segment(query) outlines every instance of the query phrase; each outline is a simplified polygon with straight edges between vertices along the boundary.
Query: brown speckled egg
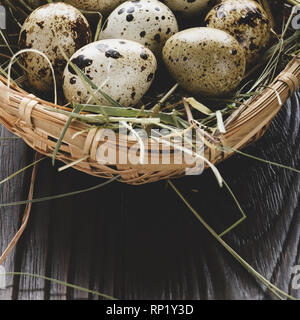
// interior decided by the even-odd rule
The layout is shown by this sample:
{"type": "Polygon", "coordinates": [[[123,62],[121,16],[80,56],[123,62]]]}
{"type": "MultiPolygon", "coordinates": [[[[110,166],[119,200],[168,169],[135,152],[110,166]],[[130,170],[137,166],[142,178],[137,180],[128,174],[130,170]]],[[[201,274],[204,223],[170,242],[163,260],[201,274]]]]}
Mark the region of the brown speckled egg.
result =
{"type": "MultiPolygon", "coordinates": [[[[59,45],[69,58],[79,49],[90,42],[92,38],[90,27],[86,19],[79,10],[65,3],[52,3],[43,6],[33,11],[25,21],[22,27],[19,38],[19,45],[20,49],[35,49],[45,54],[51,62],[54,69],[58,85],[60,85],[66,62],[59,48],[59,45]]],[[[53,79],[50,67],[46,60],[40,55],[36,53],[28,52],[22,54],[22,63],[29,73],[27,73],[29,82],[31,86],[40,91],[50,91],[53,87],[53,79]]]]}
{"type": "MultiPolygon", "coordinates": [[[[90,44],[82,48],[72,56],[71,61],[81,69],[99,88],[116,101],[125,107],[137,104],[147,91],[152,83],[157,67],[157,62],[153,53],[147,48],[136,42],[122,39],[110,39],[106,40],[101,40],[90,44]]],[[[76,101],[80,103],[95,103],[94,99],[90,99],[90,94],[86,87],[72,67],[69,65],[65,68],[63,88],[65,96],[68,101],[76,101]]],[[[100,93],[96,93],[100,102],[107,105],[108,103],[100,93]]]]}
{"type": "Polygon", "coordinates": [[[125,0],[65,0],[64,2],[68,3],[80,9],[82,9],[90,11],[100,11],[103,15],[107,15],[111,12],[119,5],[123,2],[127,1],[125,0]]]}
{"type": "Polygon", "coordinates": [[[166,4],[172,11],[181,13],[182,14],[186,16],[189,16],[198,14],[206,11],[210,3],[213,0],[162,0],[162,2],[166,4]]]}
{"type": "Polygon", "coordinates": [[[161,51],[166,41],[174,34],[178,31],[178,25],[175,17],[171,10],[165,5],[159,1],[155,0],[138,0],[133,1],[127,1],[115,9],[110,15],[104,25],[99,39],[121,38],[136,41],[146,46],[159,58],[161,55],[161,51]]]}
{"type": "Polygon", "coordinates": [[[245,56],[244,51],[235,39],[225,32],[217,29],[207,28],[190,28],[176,34],[168,40],[163,50],[163,55],[164,61],[170,73],[181,86],[188,91],[196,95],[213,96],[222,96],[227,94],[234,90],[238,86],[242,79],[245,72],[245,56]]]}
{"type": "Polygon", "coordinates": [[[226,0],[212,9],[206,17],[206,25],[209,27],[224,30],[236,38],[245,51],[246,59],[246,64],[251,64],[258,58],[261,51],[268,43],[270,39],[271,31],[270,22],[267,14],[259,4],[251,0],[226,0]]]}

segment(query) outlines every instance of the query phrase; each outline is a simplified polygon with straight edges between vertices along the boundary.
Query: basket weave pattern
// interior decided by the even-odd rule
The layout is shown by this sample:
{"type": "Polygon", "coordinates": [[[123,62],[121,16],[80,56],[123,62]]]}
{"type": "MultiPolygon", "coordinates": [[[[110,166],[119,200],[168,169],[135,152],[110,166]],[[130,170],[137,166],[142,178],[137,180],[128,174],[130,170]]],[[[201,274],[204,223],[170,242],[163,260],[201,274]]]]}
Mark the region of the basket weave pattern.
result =
{"type": "MultiPolygon", "coordinates": [[[[218,163],[229,157],[232,153],[223,153],[218,146],[226,146],[236,149],[241,149],[259,139],[266,131],[270,123],[286,100],[293,94],[300,84],[300,53],[285,68],[268,88],[239,107],[225,122],[226,134],[216,132],[214,136],[219,143],[206,142],[205,157],[214,164],[218,163]]],[[[104,165],[97,162],[96,155],[100,143],[98,138],[102,130],[92,127],[88,124],[74,120],[68,128],[56,158],[67,164],[77,161],[79,162],[72,167],[88,174],[108,179],[120,174],[120,181],[125,183],[138,185],[181,176],[185,174],[186,165],[179,165],[174,163],[157,165],[151,164],[140,165],[122,164],[104,165]],[[74,134],[81,132],[74,138],[74,134]]],[[[13,85],[8,89],[6,79],[0,76],[0,122],[10,131],[24,140],[32,149],[51,158],[58,139],[68,119],[65,115],[49,111],[44,107],[55,106],[34,96],[13,85]]],[[[127,152],[132,146],[125,137],[119,137],[117,144],[118,153],[127,152]],[[121,142],[127,141],[126,145],[121,142]]],[[[158,157],[161,157],[162,151],[166,148],[164,144],[159,144],[158,157]]],[[[145,157],[151,156],[146,144],[145,157]]]]}

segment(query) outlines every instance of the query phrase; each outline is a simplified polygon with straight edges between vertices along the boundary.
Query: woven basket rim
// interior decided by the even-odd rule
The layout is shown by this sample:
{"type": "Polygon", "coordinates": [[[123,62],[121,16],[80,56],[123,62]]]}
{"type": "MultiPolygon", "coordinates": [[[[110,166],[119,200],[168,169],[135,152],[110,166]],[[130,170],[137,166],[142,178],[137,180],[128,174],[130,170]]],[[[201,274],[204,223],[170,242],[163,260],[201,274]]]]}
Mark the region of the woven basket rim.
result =
{"type": "MultiPolygon", "coordinates": [[[[300,53],[288,63],[288,64],[268,88],[264,89],[261,93],[245,102],[225,121],[226,133],[222,134],[217,131],[214,135],[218,143],[207,142],[205,148],[205,158],[215,165],[231,156],[234,152],[223,153],[218,147],[223,145],[238,150],[256,141],[264,134],[272,120],[285,102],[296,90],[299,86],[300,80],[300,53]]],[[[68,116],[50,111],[47,107],[58,107],[52,103],[41,99],[27,92],[12,83],[8,89],[6,79],[0,75],[0,122],[10,131],[24,140],[33,149],[51,158],[57,141],[67,120],[68,116]]],[[[120,181],[130,184],[142,184],[170,178],[175,178],[183,176],[188,165],[184,164],[178,165],[174,163],[166,165],[161,164],[155,165],[125,164],[103,165],[97,162],[96,154],[99,144],[96,138],[100,129],[90,129],[91,125],[74,120],[67,131],[62,144],[57,154],[57,159],[67,164],[78,162],[71,167],[92,175],[108,179],[112,178],[116,175],[120,175],[120,181]],[[76,132],[76,138],[71,139],[76,132]]],[[[116,144],[119,153],[122,147],[116,144]]],[[[162,143],[159,148],[163,148],[162,143]]]]}

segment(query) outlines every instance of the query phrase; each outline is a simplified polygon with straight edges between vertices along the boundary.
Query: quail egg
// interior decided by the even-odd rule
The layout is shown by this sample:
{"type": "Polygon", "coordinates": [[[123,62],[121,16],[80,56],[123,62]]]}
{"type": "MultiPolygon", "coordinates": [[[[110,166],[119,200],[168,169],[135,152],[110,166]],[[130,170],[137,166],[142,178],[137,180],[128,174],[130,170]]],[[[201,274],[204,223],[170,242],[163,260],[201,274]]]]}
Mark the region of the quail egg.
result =
{"type": "MultiPolygon", "coordinates": [[[[86,19],[79,10],[65,3],[51,3],[38,8],[31,13],[25,21],[21,29],[19,39],[19,45],[20,49],[35,49],[45,54],[49,59],[53,67],[59,85],[61,83],[62,77],[66,62],[59,48],[59,45],[69,58],[79,49],[90,42],[92,38],[90,27],[86,19]]],[[[28,79],[31,86],[37,90],[46,92],[53,88],[53,79],[50,67],[45,58],[38,54],[33,52],[26,52],[21,55],[22,63],[27,70],[28,79]]]]}
{"type": "Polygon", "coordinates": [[[225,31],[234,36],[243,48],[244,48],[246,57],[246,62],[248,65],[254,62],[258,58],[261,51],[268,43],[270,39],[271,31],[270,21],[268,15],[259,4],[251,0],[227,0],[214,7],[208,14],[205,20],[208,27],[220,29],[225,31]]]}
{"type": "Polygon", "coordinates": [[[155,0],[137,0],[133,1],[127,1],[115,9],[110,15],[104,25],[99,39],[120,38],[136,41],[146,46],[159,58],[161,57],[161,50],[167,39],[169,38],[178,31],[178,25],[175,17],[171,10],[165,5],[159,1],[155,0]]]}
{"type": "Polygon", "coordinates": [[[237,41],[230,35],[223,31],[216,29],[202,27],[187,29],[176,34],[169,39],[163,49],[163,59],[170,73],[181,86],[188,91],[196,95],[213,96],[223,96],[233,91],[240,84],[245,72],[245,56],[244,51],[237,41]]]}
{"type": "MultiPolygon", "coordinates": [[[[157,67],[157,62],[155,56],[149,49],[138,43],[133,41],[120,39],[109,39],[97,41],[82,48],[71,57],[71,62],[78,66],[84,73],[89,78],[93,81],[95,85],[109,96],[124,106],[136,105],[148,90],[154,78],[157,67]]],[[[85,85],[71,66],[67,65],[64,72],[64,77],[63,88],[65,96],[68,101],[76,101],[79,103],[95,103],[94,98],[90,99],[90,94],[85,85]]],[[[100,93],[96,93],[98,100],[102,103],[106,104],[108,103],[100,93]]]]}
{"type": "Polygon", "coordinates": [[[123,2],[127,1],[125,0],[65,0],[64,2],[68,3],[80,9],[92,11],[100,11],[103,15],[107,15],[119,5],[123,2]]]}
{"type": "Polygon", "coordinates": [[[189,16],[204,12],[208,7],[209,3],[210,4],[211,0],[162,0],[162,2],[166,4],[172,11],[177,12],[178,12],[184,15],[189,16]]]}

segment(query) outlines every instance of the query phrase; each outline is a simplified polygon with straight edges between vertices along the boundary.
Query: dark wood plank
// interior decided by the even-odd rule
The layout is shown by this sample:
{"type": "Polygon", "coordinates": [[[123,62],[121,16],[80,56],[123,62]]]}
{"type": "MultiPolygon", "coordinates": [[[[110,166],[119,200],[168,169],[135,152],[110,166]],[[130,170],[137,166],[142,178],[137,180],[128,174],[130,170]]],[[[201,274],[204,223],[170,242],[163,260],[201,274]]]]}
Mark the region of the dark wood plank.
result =
{"type": "MultiPolygon", "coordinates": [[[[31,212],[30,222],[19,244],[17,252],[17,260],[19,263],[19,271],[25,273],[40,275],[45,275],[48,256],[48,229],[51,212],[51,206],[45,202],[41,203],[33,204],[31,212]]],[[[19,280],[19,286],[17,298],[19,300],[45,299],[45,281],[39,278],[27,276],[21,276],[19,280]]],[[[42,163],[39,168],[38,177],[35,186],[35,197],[39,197],[40,194],[47,194],[51,190],[55,190],[55,182],[52,175],[49,175],[44,163],[42,163]]]]}
{"type": "MultiPolygon", "coordinates": [[[[0,179],[1,181],[8,176],[25,166],[30,158],[28,154],[28,149],[23,141],[19,139],[14,139],[10,140],[0,140],[0,179]]],[[[24,208],[19,207],[0,208],[0,254],[5,250],[17,231],[20,221],[20,217],[24,208]]],[[[24,181],[28,181],[25,174],[20,174],[20,175],[7,182],[4,184],[0,185],[0,203],[4,203],[21,200],[26,193],[24,189],[24,181]]],[[[7,290],[0,290],[0,300],[9,300],[13,298],[14,284],[14,277],[9,275],[6,279],[7,290]]],[[[14,271],[15,251],[14,249],[5,261],[3,265],[5,268],[6,272],[10,272],[14,271]]],[[[15,137],[2,126],[0,128],[0,139],[15,137]]]]}
{"type": "MultiPolygon", "coordinates": [[[[47,265],[47,275],[65,282],[69,282],[70,261],[71,257],[72,235],[72,227],[73,211],[75,211],[74,200],[73,198],[66,198],[51,202],[50,206],[52,208],[50,217],[49,232],[49,240],[48,247],[49,257],[47,265]]],[[[53,300],[66,300],[68,297],[68,288],[64,286],[52,282],[48,282],[46,290],[47,294],[46,298],[53,300]]],[[[58,175],[56,181],[57,183],[54,192],[59,194],[70,190],[74,185],[69,177],[66,177],[64,173],[58,175]]],[[[47,171],[56,176],[54,170],[48,162],[47,171]]]]}
{"type": "MultiPolygon", "coordinates": [[[[32,216],[28,227],[17,248],[16,268],[20,266],[21,270],[45,275],[95,290],[123,299],[272,299],[267,291],[216,242],[164,181],[140,187],[136,187],[115,183],[87,194],[45,203],[33,206],[32,216]]],[[[291,268],[300,262],[299,246],[300,230],[300,209],[298,205],[300,179],[298,174],[237,155],[218,166],[220,171],[235,193],[247,215],[246,221],[224,238],[235,250],[259,272],[281,288],[299,298],[299,292],[291,287],[291,268]]],[[[248,153],[300,169],[299,127],[300,115],[300,93],[284,106],[267,133],[260,141],[246,149],[248,153]]],[[[219,189],[212,173],[208,171],[201,176],[183,178],[174,182],[204,219],[220,233],[238,218],[240,214],[226,189],[219,189]]],[[[98,184],[100,180],[70,169],[60,174],[47,161],[40,166],[35,197],[61,193],[98,184]]],[[[18,299],[98,299],[98,297],[41,280],[21,277],[18,299]]]]}

